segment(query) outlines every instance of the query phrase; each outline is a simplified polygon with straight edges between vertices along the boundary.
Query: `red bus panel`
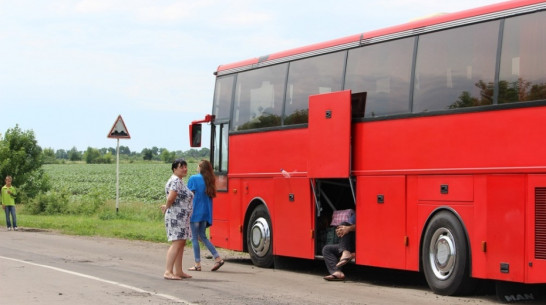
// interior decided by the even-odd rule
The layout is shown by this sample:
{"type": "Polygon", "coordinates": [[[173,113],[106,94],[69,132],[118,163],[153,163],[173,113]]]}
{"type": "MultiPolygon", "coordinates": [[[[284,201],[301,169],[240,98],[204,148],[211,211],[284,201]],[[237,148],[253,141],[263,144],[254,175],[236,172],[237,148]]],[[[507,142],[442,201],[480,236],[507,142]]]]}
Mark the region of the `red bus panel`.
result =
{"type": "Polygon", "coordinates": [[[488,201],[486,210],[487,234],[485,255],[487,260],[486,264],[488,273],[486,278],[510,281],[524,282],[524,261],[525,197],[525,175],[494,175],[487,178],[487,199],[488,201]]]}
{"type": "Polygon", "coordinates": [[[351,112],[351,91],[342,91],[338,92],[309,96],[309,121],[308,125],[309,135],[309,148],[308,175],[311,178],[349,178],[350,170],[351,112]]]}
{"type": "Polygon", "coordinates": [[[273,178],[274,182],[275,195],[274,204],[275,208],[272,219],[273,231],[274,254],[278,255],[314,259],[314,228],[314,205],[311,199],[311,192],[309,179],[303,178],[273,178]]]}
{"type": "Polygon", "coordinates": [[[357,178],[358,191],[357,196],[357,227],[356,260],[357,264],[400,269],[405,269],[406,240],[406,185],[405,176],[361,177],[357,178]]]}

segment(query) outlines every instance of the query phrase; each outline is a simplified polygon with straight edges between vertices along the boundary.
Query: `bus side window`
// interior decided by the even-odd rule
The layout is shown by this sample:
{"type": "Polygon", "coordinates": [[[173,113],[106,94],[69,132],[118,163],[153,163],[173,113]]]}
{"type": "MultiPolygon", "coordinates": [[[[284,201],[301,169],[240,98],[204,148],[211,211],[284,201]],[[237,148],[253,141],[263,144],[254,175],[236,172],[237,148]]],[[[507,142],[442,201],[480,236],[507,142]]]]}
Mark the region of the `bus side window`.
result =
{"type": "Polygon", "coordinates": [[[533,14],[525,15],[506,19],[504,27],[504,34],[501,57],[501,62],[499,84],[499,91],[498,104],[513,102],[539,100],[546,99],[546,80],[543,76],[546,69],[546,62],[543,57],[546,51],[546,11],[533,14]]]}
{"type": "Polygon", "coordinates": [[[350,89],[353,93],[358,92],[367,92],[366,98],[365,117],[373,117],[405,113],[409,112],[410,83],[413,52],[415,39],[413,38],[406,38],[393,41],[366,46],[350,50],[348,54],[345,89],[350,89]]]}
{"type": "Polygon", "coordinates": [[[487,85],[492,86],[494,82],[496,57],[490,54],[496,54],[500,21],[494,21],[421,35],[419,39],[415,76],[413,107],[414,113],[488,105],[492,103],[493,91],[487,89],[487,85]]]}

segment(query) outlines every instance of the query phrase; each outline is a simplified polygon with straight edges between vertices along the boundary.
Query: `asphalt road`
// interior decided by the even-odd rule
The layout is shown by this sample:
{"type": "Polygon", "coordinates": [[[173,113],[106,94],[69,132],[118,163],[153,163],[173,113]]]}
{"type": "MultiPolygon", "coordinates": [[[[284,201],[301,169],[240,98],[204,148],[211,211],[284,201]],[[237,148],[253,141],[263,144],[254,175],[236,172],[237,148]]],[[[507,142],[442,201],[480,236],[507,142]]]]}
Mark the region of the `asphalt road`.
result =
{"type": "MultiPolygon", "coordinates": [[[[346,282],[326,282],[321,278],[327,273],[322,261],[277,258],[276,263],[280,268],[274,269],[258,268],[252,265],[247,254],[219,249],[226,263],[218,272],[209,272],[214,262],[210,259],[203,258],[203,271],[191,273],[194,278],[176,281],[162,279],[168,244],[93,237],[76,237],[29,229],[9,232],[3,227],[0,231],[0,304],[91,304],[286,304],[418,304],[422,305],[433,304],[499,304],[494,294],[484,293],[468,297],[446,297],[433,294],[427,287],[422,275],[415,273],[361,267],[354,265],[346,266],[346,282]]],[[[184,270],[193,265],[193,253],[188,246],[184,255],[184,270]]],[[[202,255],[209,253],[205,250],[202,255]]]]}

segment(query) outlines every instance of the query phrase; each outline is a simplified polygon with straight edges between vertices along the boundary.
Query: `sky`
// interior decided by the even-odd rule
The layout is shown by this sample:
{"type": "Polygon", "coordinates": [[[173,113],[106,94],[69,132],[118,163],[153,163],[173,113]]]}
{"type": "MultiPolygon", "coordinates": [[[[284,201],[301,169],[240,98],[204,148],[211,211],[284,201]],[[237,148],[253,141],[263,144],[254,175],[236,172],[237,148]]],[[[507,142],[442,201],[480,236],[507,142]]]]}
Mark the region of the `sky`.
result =
{"type": "MultiPolygon", "coordinates": [[[[154,147],[185,151],[189,149],[188,126],[193,120],[199,120],[211,112],[215,78],[213,72],[221,65],[408,22],[414,19],[438,13],[454,12],[499,2],[488,0],[323,0],[317,1],[267,0],[50,0],[0,0],[0,136],[17,125],[23,130],[33,130],[39,146],[46,148],[84,151],[88,148],[116,147],[116,139],[106,138],[120,114],[131,138],[120,140],[120,144],[135,152],[154,147]]],[[[208,147],[210,128],[204,125],[204,147],[208,147]]]]}

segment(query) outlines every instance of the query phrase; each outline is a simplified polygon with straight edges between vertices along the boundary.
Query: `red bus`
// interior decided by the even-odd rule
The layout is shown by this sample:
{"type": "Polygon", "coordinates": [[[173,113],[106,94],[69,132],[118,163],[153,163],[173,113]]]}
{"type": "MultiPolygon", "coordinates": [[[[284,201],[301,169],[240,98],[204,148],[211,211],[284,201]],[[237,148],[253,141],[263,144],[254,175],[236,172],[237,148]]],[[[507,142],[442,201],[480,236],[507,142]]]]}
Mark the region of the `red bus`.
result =
{"type": "Polygon", "coordinates": [[[351,209],[356,210],[356,264],[423,272],[430,287],[437,294],[454,295],[468,292],[478,279],[527,284],[546,283],[546,142],[546,16],[546,1],[516,0],[434,17],[221,66],[217,70],[212,114],[190,125],[191,145],[200,146],[201,124],[211,124],[211,160],[217,175],[219,192],[214,201],[212,240],[218,247],[249,252],[254,265],[272,267],[274,256],[320,259],[322,246],[331,241],[330,219],[334,210],[351,209]]]}

